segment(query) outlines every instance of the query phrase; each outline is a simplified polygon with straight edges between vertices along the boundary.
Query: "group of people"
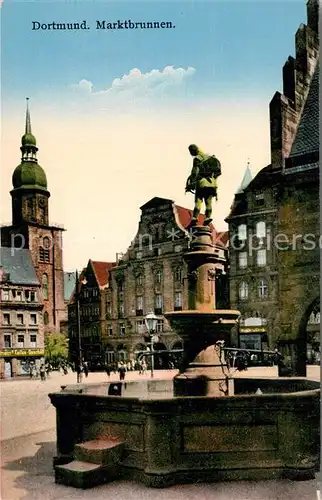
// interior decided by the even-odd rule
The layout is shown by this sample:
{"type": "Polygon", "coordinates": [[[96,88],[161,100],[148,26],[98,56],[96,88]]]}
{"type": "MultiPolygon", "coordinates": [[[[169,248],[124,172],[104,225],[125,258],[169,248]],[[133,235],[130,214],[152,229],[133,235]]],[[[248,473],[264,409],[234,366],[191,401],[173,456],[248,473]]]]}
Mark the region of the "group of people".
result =
{"type": "Polygon", "coordinates": [[[36,366],[37,365],[32,364],[29,369],[29,375],[30,379],[37,379],[39,376],[42,381],[43,381],[50,377],[50,373],[52,369],[51,365],[47,363],[46,364],[42,363],[39,368],[38,370],[36,366]]]}

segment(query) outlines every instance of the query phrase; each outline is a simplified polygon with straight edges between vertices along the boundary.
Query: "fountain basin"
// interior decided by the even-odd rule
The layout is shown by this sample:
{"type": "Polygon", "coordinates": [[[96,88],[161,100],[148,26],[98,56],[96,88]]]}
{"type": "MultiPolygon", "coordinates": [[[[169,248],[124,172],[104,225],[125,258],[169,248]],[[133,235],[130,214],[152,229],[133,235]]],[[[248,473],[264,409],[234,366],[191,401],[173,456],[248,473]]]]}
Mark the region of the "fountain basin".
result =
{"type": "MultiPolygon", "coordinates": [[[[167,392],[168,381],[157,381],[162,385],[154,384],[153,392],[144,389],[144,397],[107,396],[89,386],[81,395],[72,388],[49,395],[57,414],[57,456],[54,460],[54,464],[68,463],[74,459],[75,444],[95,439],[119,438],[125,442],[126,453],[118,468],[118,472],[128,477],[133,477],[149,486],[162,487],[177,483],[209,481],[275,478],[285,477],[313,479],[319,460],[319,426],[320,386],[318,382],[301,379],[235,379],[235,395],[231,397],[173,397],[171,392],[168,398],[163,393],[160,399],[160,391],[167,392]],[[254,393],[258,387],[263,391],[260,395],[254,393]]],[[[109,384],[105,384],[105,393],[109,384]]]]}
{"type": "Polygon", "coordinates": [[[183,340],[188,340],[192,342],[197,341],[198,344],[201,338],[205,344],[210,345],[218,340],[224,340],[228,342],[231,329],[236,323],[236,321],[240,315],[240,312],[236,310],[207,310],[192,310],[176,311],[164,314],[169,322],[170,322],[171,326],[183,340]]]}

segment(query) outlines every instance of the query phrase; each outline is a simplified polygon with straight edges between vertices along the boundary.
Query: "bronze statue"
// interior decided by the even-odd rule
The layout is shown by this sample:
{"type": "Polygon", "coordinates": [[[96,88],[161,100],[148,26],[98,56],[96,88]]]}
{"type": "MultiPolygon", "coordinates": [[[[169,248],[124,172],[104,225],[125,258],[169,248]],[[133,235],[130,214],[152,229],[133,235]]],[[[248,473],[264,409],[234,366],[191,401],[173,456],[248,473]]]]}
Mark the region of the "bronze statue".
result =
{"type": "Polygon", "coordinates": [[[221,173],[221,165],[219,160],[214,155],[210,156],[203,153],[194,143],[188,147],[190,154],[194,157],[192,170],[190,175],[187,180],[185,192],[191,192],[195,194],[195,203],[191,225],[196,225],[203,201],[205,204],[205,216],[204,225],[209,225],[212,220],[212,201],[214,196],[217,200],[217,178],[221,173]]]}

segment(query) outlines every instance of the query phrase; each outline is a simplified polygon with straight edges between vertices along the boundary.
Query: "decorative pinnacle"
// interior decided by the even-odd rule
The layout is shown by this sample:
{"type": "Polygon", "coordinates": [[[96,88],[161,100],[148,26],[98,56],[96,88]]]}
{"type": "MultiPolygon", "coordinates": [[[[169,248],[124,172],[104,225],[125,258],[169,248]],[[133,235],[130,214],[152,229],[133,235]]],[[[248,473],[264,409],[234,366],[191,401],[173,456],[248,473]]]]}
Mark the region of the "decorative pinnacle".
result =
{"type": "Polygon", "coordinates": [[[29,108],[29,97],[27,97],[26,100],[26,121],[25,130],[25,134],[31,134],[31,124],[29,108]]]}

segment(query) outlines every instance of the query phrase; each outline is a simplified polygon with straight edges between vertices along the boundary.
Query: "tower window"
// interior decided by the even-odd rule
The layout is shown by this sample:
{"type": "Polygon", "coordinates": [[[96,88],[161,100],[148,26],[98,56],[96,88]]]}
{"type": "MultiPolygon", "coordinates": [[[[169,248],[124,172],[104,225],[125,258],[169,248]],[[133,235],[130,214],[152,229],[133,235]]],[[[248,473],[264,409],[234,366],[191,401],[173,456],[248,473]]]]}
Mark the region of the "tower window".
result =
{"type": "Polygon", "coordinates": [[[46,238],[43,238],[42,244],[39,248],[39,261],[42,262],[49,263],[50,261],[50,241],[48,237],[44,237],[46,238]]]}
{"type": "Polygon", "coordinates": [[[45,272],[42,277],[42,284],[43,298],[46,300],[48,300],[48,276],[45,272]]]}
{"type": "Polygon", "coordinates": [[[45,311],[43,317],[44,325],[48,325],[49,323],[49,315],[47,311],[45,311]]]}

